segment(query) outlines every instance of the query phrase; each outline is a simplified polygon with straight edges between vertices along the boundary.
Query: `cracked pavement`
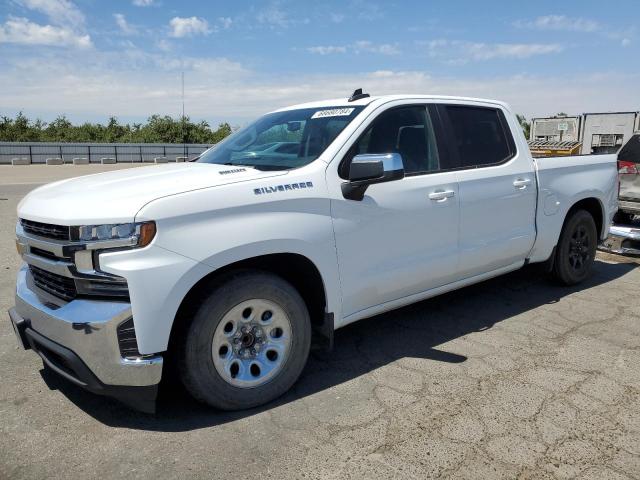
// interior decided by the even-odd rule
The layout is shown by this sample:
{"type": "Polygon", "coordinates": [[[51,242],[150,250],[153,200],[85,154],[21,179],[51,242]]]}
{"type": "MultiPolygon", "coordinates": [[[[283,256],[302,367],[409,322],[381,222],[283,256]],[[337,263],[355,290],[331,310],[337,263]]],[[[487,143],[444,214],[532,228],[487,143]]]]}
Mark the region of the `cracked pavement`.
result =
{"type": "MultiPolygon", "coordinates": [[[[333,353],[314,352],[301,378],[290,393],[272,404],[245,412],[225,413],[202,407],[171,382],[163,385],[158,413],[155,417],[133,412],[111,400],[89,394],[44,371],[36,354],[20,350],[6,316],[0,324],[0,419],[0,478],[222,478],[247,476],[314,479],[401,478],[510,479],[640,479],[640,260],[599,253],[592,277],[584,284],[570,289],[552,284],[538,267],[532,267],[337,330],[333,353]]],[[[4,312],[12,305],[15,274],[20,262],[14,248],[15,207],[20,199],[33,185],[22,185],[15,167],[0,167],[0,309],[4,312]]],[[[42,178],[59,167],[43,167],[42,178]]]]}

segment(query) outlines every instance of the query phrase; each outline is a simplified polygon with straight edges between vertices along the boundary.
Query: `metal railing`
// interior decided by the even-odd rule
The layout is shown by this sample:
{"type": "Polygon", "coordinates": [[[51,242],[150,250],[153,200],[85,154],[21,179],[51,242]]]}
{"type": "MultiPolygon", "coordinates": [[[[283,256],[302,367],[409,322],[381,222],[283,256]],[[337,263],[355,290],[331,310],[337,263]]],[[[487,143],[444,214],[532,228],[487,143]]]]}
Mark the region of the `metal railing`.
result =
{"type": "Polygon", "coordinates": [[[138,143],[134,144],[122,143],[88,143],[0,142],[0,165],[50,164],[127,163],[158,163],[186,161],[197,156],[211,146],[210,144],[160,144],[138,143]]]}

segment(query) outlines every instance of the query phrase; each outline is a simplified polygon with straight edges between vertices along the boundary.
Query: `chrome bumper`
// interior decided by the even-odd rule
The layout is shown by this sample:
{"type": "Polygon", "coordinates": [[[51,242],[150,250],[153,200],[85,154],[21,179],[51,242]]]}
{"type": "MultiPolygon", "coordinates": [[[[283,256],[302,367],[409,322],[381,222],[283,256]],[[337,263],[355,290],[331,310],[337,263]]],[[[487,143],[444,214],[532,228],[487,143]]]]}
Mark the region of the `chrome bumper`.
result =
{"type": "Polygon", "coordinates": [[[121,356],[116,329],[124,321],[132,317],[130,303],[100,300],[76,299],[59,307],[42,299],[29,286],[30,272],[24,264],[18,273],[15,302],[15,312],[30,325],[31,329],[47,339],[75,353],[102,384],[117,386],[149,386],[158,384],[161,378],[163,363],[162,356],[157,356],[129,359],[121,356]]]}
{"type": "Polygon", "coordinates": [[[606,251],[614,253],[632,255],[640,255],[640,228],[614,226],[616,225],[610,227],[610,232],[608,238],[601,244],[600,249],[606,251]]]}

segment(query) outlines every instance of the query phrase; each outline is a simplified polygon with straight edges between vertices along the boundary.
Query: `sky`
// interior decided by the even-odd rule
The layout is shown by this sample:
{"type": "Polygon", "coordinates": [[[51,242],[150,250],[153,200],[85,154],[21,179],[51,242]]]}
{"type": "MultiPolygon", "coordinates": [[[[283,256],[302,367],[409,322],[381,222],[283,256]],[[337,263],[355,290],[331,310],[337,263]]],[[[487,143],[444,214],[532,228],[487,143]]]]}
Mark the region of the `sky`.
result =
{"type": "Polygon", "coordinates": [[[14,116],[18,111],[49,122],[62,113],[75,122],[104,122],[113,115],[123,122],[141,122],[152,114],[179,116],[182,108],[181,73],[185,80],[185,111],[193,120],[241,125],[270,110],[306,101],[349,96],[356,87],[374,95],[398,93],[439,94],[494,98],[509,102],[514,110],[529,117],[550,115],[561,111],[569,113],[640,110],[640,0],[493,1],[489,0],[406,1],[350,0],[309,1],[303,0],[230,1],[110,0],[0,0],[0,115],[14,116]]]}

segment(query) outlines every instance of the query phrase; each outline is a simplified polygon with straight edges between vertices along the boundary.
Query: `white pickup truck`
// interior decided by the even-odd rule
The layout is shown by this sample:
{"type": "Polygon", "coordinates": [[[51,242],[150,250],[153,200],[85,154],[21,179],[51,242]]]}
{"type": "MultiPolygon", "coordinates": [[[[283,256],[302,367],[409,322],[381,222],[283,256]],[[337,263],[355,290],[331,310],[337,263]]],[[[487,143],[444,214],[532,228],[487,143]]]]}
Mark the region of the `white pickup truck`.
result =
{"type": "Polygon", "coordinates": [[[421,95],[370,96],[357,90],[352,97],[299,105],[269,113],[202,154],[195,162],[121,170],[51,183],[29,193],[18,206],[17,247],[25,263],[18,274],[16,300],[9,316],[22,344],[40,354],[44,364],[72,382],[97,393],[112,396],[142,411],[153,411],[164,362],[177,369],[186,388],[195,398],[221,409],[243,409],[268,402],[289,389],[302,372],[312,344],[332,345],[334,330],[362,319],[521,268],[528,263],[545,262],[561,284],[576,284],[589,275],[598,242],[606,238],[618,202],[616,155],[532,159],[516,117],[507,105],[496,101],[421,95]]]}

